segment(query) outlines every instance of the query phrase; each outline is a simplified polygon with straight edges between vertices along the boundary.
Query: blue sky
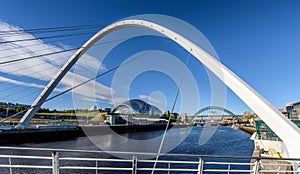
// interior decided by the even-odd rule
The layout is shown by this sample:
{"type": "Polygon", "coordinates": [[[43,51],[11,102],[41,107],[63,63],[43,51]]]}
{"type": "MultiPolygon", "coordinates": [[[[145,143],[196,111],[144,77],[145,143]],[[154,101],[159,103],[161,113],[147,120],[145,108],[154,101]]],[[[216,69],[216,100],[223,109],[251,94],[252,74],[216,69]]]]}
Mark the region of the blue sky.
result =
{"type": "MultiPolygon", "coordinates": [[[[178,18],[191,24],[204,34],[213,46],[223,64],[233,71],[268,100],[276,107],[281,107],[286,103],[292,101],[298,101],[300,98],[300,85],[298,74],[300,59],[300,1],[275,1],[277,0],[253,1],[248,0],[240,1],[220,1],[213,0],[197,1],[175,1],[171,0],[161,1],[143,1],[145,0],[131,1],[64,1],[55,0],[43,1],[32,0],[22,1],[8,0],[2,2],[0,8],[0,21],[7,23],[8,25],[17,26],[24,29],[33,28],[80,25],[89,24],[110,24],[120,19],[135,15],[144,14],[160,14],[172,16],[178,18]]],[[[139,91],[141,85],[145,82],[144,78],[157,79],[154,73],[140,75],[132,84],[132,91],[130,92],[133,97],[140,95],[151,95],[151,90],[155,90],[155,85],[152,89],[149,83],[149,90],[139,91]]],[[[242,101],[229,90],[227,90],[227,98],[226,105],[228,109],[239,114],[249,109],[242,101]]],[[[208,84],[203,84],[199,82],[201,102],[199,108],[204,107],[210,103],[208,84]]],[[[60,103],[64,103],[67,109],[72,108],[72,102],[67,101],[68,97],[63,97],[55,101],[45,104],[45,107],[54,107],[62,109],[60,103]]],[[[207,82],[207,77],[203,68],[194,61],[192,67],[192,73],[197,73],[194,67],[199,66],[200,78],[207,82]]],[[[168,104],[166,108],[170,109],[170,104],[174,97],[167,95],[168,104]]],[[[170,94],[177,90],[174,89],[165,90],[170,92],[170,94]]],[[[101,84],[109,83],[103,78],[101,84]]],[[[113,66],[106,63],[107,68],[113,66]]],[[[31,102],[23,100],[19,102],[31,102]]],[[[146,49],[151,46],[145,45],[146,49]]],[[[67,46],[68,43],[61,43],[67,46]]],[[[185,53],[175,53],[178,55],[185,53]]],[[[41,89],[31,89],[37,91],[41,89]]],[[[84,43],[78,43],[79,46],[84,43]]],[[[163,91],[166,89],[158,89],[163,91]]]]}

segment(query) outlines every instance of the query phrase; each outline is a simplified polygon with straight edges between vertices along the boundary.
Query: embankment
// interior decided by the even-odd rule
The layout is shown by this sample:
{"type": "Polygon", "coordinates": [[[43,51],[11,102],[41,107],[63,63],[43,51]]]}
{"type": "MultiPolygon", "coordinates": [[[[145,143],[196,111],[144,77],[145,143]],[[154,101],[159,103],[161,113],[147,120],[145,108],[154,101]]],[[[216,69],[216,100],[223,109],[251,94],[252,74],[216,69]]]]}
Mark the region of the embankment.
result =
{"type": "Polygon", "coordinates": [[[78,128],[57,128],[53,129],[35,129],[15,130],[3,130],[0,134],[0,145],[17,144],[33,142],[35,143],[42,142],[58,141],[63,140],[77,138],[80,134],[80,132],[78,128]]]}
{"type": "MultiPolygon", "coordinates": [[[[91,125],[81,126],[70,128],[56,128],[30,129],[18,130],[14,129],[10,130],[1,130],[0,135],[0,144],[2,145],[17,144],[33,142],[37,143],[40,142],[45,142],[58,141],[72,139],[82,136],[108,134],[117,133],[119,134],[133,132],[143,132],[157,130],[164,130],[167,126],[163,124],[160,125],[158,124],[156,125],[91,125]]],[[[191,125],[170,125],[168,129],[172,127],[177,128],[193,126],[191,125]]]]}
{"type": "Polygon", "coordinates": [[[241,130],[251,135],[256,132],[256,129],[252,127],[248,127],[239,125],[237,127],[241,130]]]}

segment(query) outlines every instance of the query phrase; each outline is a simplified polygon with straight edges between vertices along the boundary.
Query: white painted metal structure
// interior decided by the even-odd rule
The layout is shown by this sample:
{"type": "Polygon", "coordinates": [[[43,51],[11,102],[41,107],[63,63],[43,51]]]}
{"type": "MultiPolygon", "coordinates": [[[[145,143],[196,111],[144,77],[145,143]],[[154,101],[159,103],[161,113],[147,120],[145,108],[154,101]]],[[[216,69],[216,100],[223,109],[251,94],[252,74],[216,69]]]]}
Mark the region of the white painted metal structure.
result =
{"type": "Polygon", "coordinates": [[[55,174],[64,173],[100,173],[104,172],[115,173],[130,173],[134,174],[155,172],[160,173],[195,173],[199,174],[208,173],[250,173],[254,174],[265,173],[278,173],[276,174],[297,173],[300,168],[292,166],[293,161],[299,161],[300,159],[284,158],[255,157],[235,156],[213,156],[189,154],[168,154],[146,153],[114,151],[97,151],[85,150],[63,149],[30,148],[22,147],[0,147],[1,152],[10,151],[27,152],[18,155],[8,154],[0,154],[0,168],[2,173],[51,173],[55,174]],[[39,155],[28,155],[28,152],[35,153],[39,151],[39,155]],[[124,159],[117,158],[112,155],[118,156],[123,155],[124,159]],[[158,160],[153,160],[153,158],[158,156],[158,160]],[[152,167],[156,164],[156,167],[152,167]]]}
{"type": "Polygon", "coordinates": [[[59,82],[76,62],[90,47],[107,34],[119,29],[125,28],[130,26],[143,27],[159,32],[172,40],[184,48],[200,61],[212,72],[219,78],[251,108],[284,142],[287,148],[287,154],[291,157],[300,157],[300,150],[299,146],[300,142],[300,131],[298,127],[285,117],[279,111],[247,84],[215,58],[195,44],[173,31],[155,23],[143,20],[123,20],[110,25],[100,31],[95,35],[80,48],[69,60],[53,78],[32,105],[32,109],[28,110],[17,126],[17,128],[21,128],[27,125],[38,109],[43,103],[59,82]]]}

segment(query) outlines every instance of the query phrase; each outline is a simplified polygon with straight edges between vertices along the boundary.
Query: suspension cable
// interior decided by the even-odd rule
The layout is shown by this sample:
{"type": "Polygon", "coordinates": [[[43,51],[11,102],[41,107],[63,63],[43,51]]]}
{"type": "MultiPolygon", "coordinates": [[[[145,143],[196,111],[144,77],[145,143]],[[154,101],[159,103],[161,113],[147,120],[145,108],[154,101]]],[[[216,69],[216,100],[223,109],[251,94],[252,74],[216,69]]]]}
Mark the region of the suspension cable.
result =
{"type": "Polygon", "coordinates": [[[28,44],[30,45],[15,47],[15,45],[13,44],[8,44],[9,46],[13,46],[12,47],[1,49],[0,48],[0,52],[3,51],[13,50],[18,49],[28,48],[44,44],[54,44],[58,42],[63,42],[72,40],[79,39],[79,37],[83,37],[84,36],[78,36],[78,37],[72,38],[62,39],[54,40],[46,42],[43,41],[43,43],[41,42],[36,43],[36,42],[33,44],[28,44]]]}
{"type": "Polygon", "coordinates": [[[1,41],[0,44],[4,44],[11,43],[19,42],[30,41],[37,40],[50,39],[55,38],[70,37],[76,36],[87,35],[95,34],[95,32],[88,32],[86,33],[80,33],[70,34],[56,35],[52,36],[38,37],[24,39],[20,39],[5,41],[1,41]]]}
{"type": "MultiPolygon", "coordinates": [[[[24,51],[22,52],[17,54],[13,54],[0,57],[0,59],[13,57],[15,56],[19,56],[28,54],[28,52],[24,51]]],[[[38,52],[44,51],[49,49],[49,48],[47,45],[46,48],[34,50],[30,50],[30,51],[34,51],[35,53],[38,52]]],[[[72,42],[71,45],[76,44],[82,43],[82,41],[75,41],[77,42],[72,42]]],[[[19,47],[19,49],[28,49],[28,47],[19,47]]],[[[41,46],[46,47],[42,45],[44,44],[38,44],[34,46],[41,46]]],[[[62,49],[58,47],[57,47],[53,47],[53,49],[62,49]]],[[[67,45],[70,46],[70,43],[67,45]]]]}
{"type": "MultiPolygon", "coordinates": [[[[7,120],[25,112],[41,104],[43,104],[66,93],[83,85],[98,78],[111,72],[119,68],[131,63],[144,56],[151,53],[152,51],[162,47],[163,46],[169,42],[166,42],[153,49],[147,51],[140,55],[139,55],[132,59],[122,64],[116,66],[96,76],[85,81],[74,86],[47,99],[29,107],[28,108],[10,116],[4,119],[0,120],[0,124],[1,123],[7,120]]],[[[170,41],[169,39],[168,41],[170,41]]]]}
{"type": "MultiPolygon", "coordinates": [[[[108,44],[121,41],[123,40],[127,40],[128,38],[124,39],[121,39],[109,41],[103,42],[96,44],[95,44],[91,47],[94,47],[100,45],[108,44]]],[[[35,66],[30,66],[26,68],[20,69],[13,71],[12,72],[20,71],[25,69],[29,69],[31,67],[35,67],[41,64],[43,64],[43,62],[41,63],[33,65],[35,66]]],[[[13,90],[19,86],[14,86],[12,87],[7,87],[7,88],[2,90],[2,92],[5,91],[9,90],[13,90]]],[[[40,71],[36,71],[29,74],[32,74],[38,73],[40,72],[47,71],[50,69],[44,69],[40,71]]],[[[0,97],[0,99],[5,98],[9,96],[11,96],[11,94],[8,94],[5,96],[0,97]]],[[[22,78],[22,75],[18,77],[13,80],[20,79],[22,78]]],[[[41,83],[35,83],[35,85],[43,85],[45,84],[41,83]]],[[[6,74],[9,74],[9,72],[6,72],[1,74],[0,75],[6,74]]],[[[29,87],[26,89],[25,90],[28,90],[34,87],[33,85],[33,87],[29,87]]],[[[9,83],[7,82],[3,82],[1,83],[0,84],[1,85],[2,85],[6,83],[9,83]]],[[[48,74],[43,76],[41,77],[46,77],[50,75],[48,74]]],[[[57,60],[63,57],[59,57],[55,59],[57,60]]],[[[57,65],[61,68],[63,65],[63,64],[61,65],[57,65]]],[[[24,75],[23,76],[23,77],[27,75],[28,77],[28,74],[24,75]]],[[[30,81],[35,81],[33,80],[32,80],[30,81]]],[[[24,90],[22,91],[23,93],[24,91],[24,90]]],[[[39,78],[41,78],[40,76],[39,78]]],[[[46,83],[45,85],[46,86],[46,83]]]]}
{"type": "MultiPolygon", "coordinates": [[[[108,44],[116,42],[120,42],[121,41],[129,39],[127,38],[125,39],[120,39],[109,41],[103,42],[96,44],[95,44],[91,47],[94,47],[100,45],[108,44]]],[[[42,63],[36,64],[32,66],[27,67],[22,69],[20,69],[13,71],[9,71],[11,72],[22,71],[20,70],[28,69],[32,67],[35,67],[39,65],[43,64],[43,61],[42,63]]],[[[9,87],[5,89],[1,90],[3,91],[1,92],[9,90],[15,90],[13,89],[19,86],[12,86],[14,87],[9,87]]],[[[31,74],[39,73],[40,72],[47,71],[50,69],[44,69],[40,71],[36,71],[29,74],[31,74]]],[[[27,73],[26,75],[22,75],[17,78],[16,78],[13,80],[20,79],[25,76],[28,75],[27,73]]],[[[0,97],[0,99],[5,98],[9,96],[11,96],[11,94],[8,94],[5,96],[0,97]]],[[[9,74],[9,72],[7,72],[0,74],[0,75],[9,74]]],[[[43,83],[34,83],[37,85],[43,85],[43,83]]],[[[6,83],[9,83],[7,82],[3,82],[1,83],[0,84],[1,85],[2,85],[6,83]]],[[[26,90],[33,88],[34,87],[27,87],[29,88],[25,89],[26,90]]],[[[59,65],[57,66],[61,68],[64,65],[59,65]]],[[[63,57],[59,57],[54,60],[57,60],[61,58],[63,57]]],[[[44,77],[46,77],[50,75],[48,74],[49,75],[44,75],[44,77]]],[[[24,92],[24,91],[25,90],[21,91],[24,92]]],[[[32,81],[34,81],[33,79],[32,81]]]]}
{"type": "MultiPolygon", "coordinates": [[[[33,56],[26,57],[12,60],[0,62],[0,65],[7,64],[9,63],[22,61],[30,59],[39,58],[39,57],[52,55],[66,52],[77,50],[83,47],[76,47],[78,48],[73,48],[60,51],[52,52],[44,54],[37,55],[33,56]]],[[[100,43],[93,45],[95,46],[107,43],[111,43],[121,41],[125,39],[120,39],[113,41],[109,41],[101,43],[100,43]]]]}
{"type": "MultiPolygon", "coordinates": [[[[188,65],[190,58],[190,54],[189,52],[188,57],[185,64],[185,68],[181,78],[180,83],[177,89],[177,90],[173,103],[171,111],[171,113],[174,113],[174,109],[180,92],[180,90],[182,86],[184,79],[184,77],[188,69],[188,65]]],[[[162,147],[163,147],[166,135],[168,129],[170,124],[171,118],[170,112],[168,112],[168,121],[165,129],[164,132],[159,148],[157,154],[159,155],[161,153],[162,147]]],[[[159,156],[156,156],[156,159],[154,164],[153,169],[151,173],[154,174],[154,170],[156,167],[159,156]]]]}
{"type": "MultiPolygon", "coordinates": [[[[30,69],[31,69],[40,65],[42,65],[46,62],[42,62],[37,64],[36,64],[22,68],[15,70],[8,71],[0,73],[0,77],[1,76],[12,73],[12,72],[14,73],[25,70],[30,69]]],[[[16,80],[17,80],[27,76],[30,75],[34,74],[39,72],[48,71],[48,69],[44,69],[40,71],[35,71],[25,75],[21,75],[18,77],[13,79],[16,80]]],[[[54,59],[50,60],[52,61],[56,61],[60,59],[66,57],[64,56],[62,57],[58,57],[54,59]]],[[[0,86],[6,83],[9,83],[7,82],[0,82],[0,86]]],[[[56,64],[58,65],[57,62],[56,64]]]]}
{"type": "Polygon", "coordinates": [[[24,29],[8,30],[4,30],[0,31],[0,36],[1,34],[12,33],[23,33],[40,32],[46,32],[59,31],[63,31],[77,29],[87,28],[100,27],[105,27],[108,25],[100,24],[89,24],[91,25],[86,25],[70,26],[66,26],[54,27],[38,28],[24,29]]]}
{"type": "Polygon", "coordinates": [[[34,56],[31,56],[23,58],[16,59],[7,61],[0,62],[0,65],[2,65],[15,62],[23,61],[25,60],[38,58],[43,56],[47,56],[51,55],[58,54],[71,51],[77,50],[82,47],[78,47],[76,48],[68,49],[54,52],[46,53],[47,54],[42,54],[34,56]]]}

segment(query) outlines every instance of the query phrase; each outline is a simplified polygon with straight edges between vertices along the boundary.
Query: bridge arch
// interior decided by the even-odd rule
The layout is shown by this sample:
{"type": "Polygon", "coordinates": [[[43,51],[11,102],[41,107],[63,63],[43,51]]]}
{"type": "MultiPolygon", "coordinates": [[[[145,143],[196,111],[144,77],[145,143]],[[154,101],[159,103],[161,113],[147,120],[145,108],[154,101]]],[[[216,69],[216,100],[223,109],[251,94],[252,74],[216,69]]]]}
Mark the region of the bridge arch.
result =
{"type": "Polygon", "coordinates": [[[218,106],[208,106],[206,107],[205,107],[201,109],[194,114],[194,116],[197,116],[203,112],[211,110],[217,110],[225,112],[230,115],[233,116],[235,116],[235,114],[229,110],[225,108],[218,106]]]}
{"type": "Polygon", "coordinates": [[[299,128],[286,118],[273,106],[252,88],[235,74],[216,59],[197,45],[179,34],[169,29],[155,23],[143,20],[123,20],[110,25],[100,31],[89,40],[75,53],[53,78],[34,102],[31,109],[27,111],[15,128],[22,128],[28,124],[35,114],[38,109],[43,103],[64,76],[84,53],[95,43],[106,35],[116,30],[132,26],[148,28],[160,33],[171,39],[189,52],[195,57],[221,80],[251,108],[284,142],[287,147],[288,153],[290,157],[300,157],[300,148],[298,147],[300,143],[300,132],[299,128]]]}

